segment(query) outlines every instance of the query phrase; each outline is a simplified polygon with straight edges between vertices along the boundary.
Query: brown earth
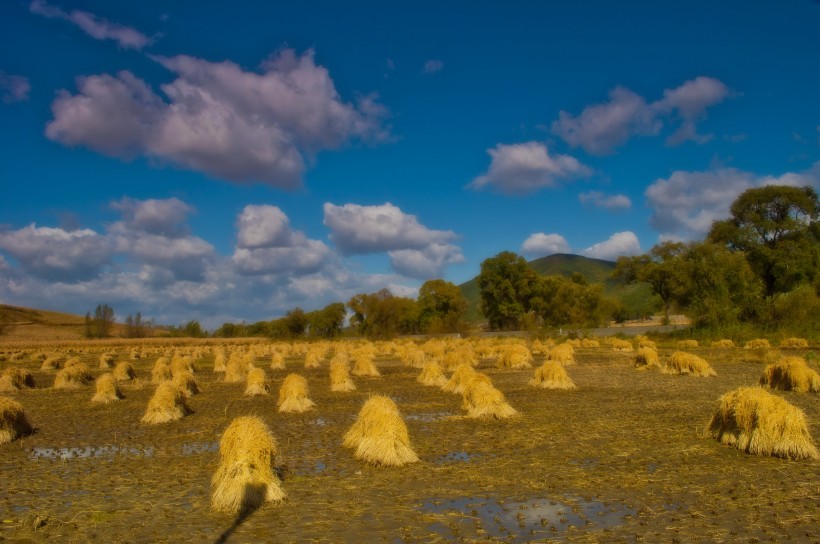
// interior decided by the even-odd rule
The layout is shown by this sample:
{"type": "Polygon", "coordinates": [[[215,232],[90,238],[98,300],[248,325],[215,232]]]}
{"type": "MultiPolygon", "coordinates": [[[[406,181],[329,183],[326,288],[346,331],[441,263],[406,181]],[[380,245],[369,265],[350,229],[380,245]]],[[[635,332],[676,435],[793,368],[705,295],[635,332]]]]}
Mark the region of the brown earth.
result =
{"type": "MultiPolygon", "coordinates": [[[[522,416],[507,421],[476,421],[461,417],[461,397],[415,383],[419,371],[389,359],[377,360],[382,378],[354,378],[358,391],[331,394],[327,366],[305,371],[301,359],[288,359],[287,370],[270,371],[264,358],[257,360],[273,383],[271,397],[244,398],[244,385],[216,382],[212,357],[199,361],[197,378],[204,392],[189,401],[195,413],[178,422],[151,427],[138,422],[154,389],[150,384],[124,388],[126,400],[103,406],[90,405],[93,387],[75,391],[51,390],[54,372],[41,372],[36,363],[0,363],[31,368],[39,388],[14,394],[37,429],[34,435],[0,447],[0,541],[17,542],[380,542],[523,542],[551,540],[571,542],[820,542],[820,463],[751,456],[701,436],[720,395],[739,386],[756,383],[765,365],[762,355],[739,350],[693,349],[717,370],[717,378],[671,376],[632,368],[632,355],[601,348],[576,350],[579,364],[567,368],[577,391],[549,391],[526,386],[533,370],[498,370],[486,363],[479,365],[522,416]],[[288,498],[280,505],[267,505],[239,520],[209,510],[210,480],[217,463],[217,446],[221,433],[234,417],[251,414],[263,417],[278,440],[282,454],[280,468],[288,498]],[[354,459],[341,445],[342,437],[370,392],[393,396],[406,420],[419,463],[399,468],[370,467],[354,459]],[[307,414],[278,414],[275,404],[279,385],[289,371],[307,376],[317,409],[307,414]]],[[[820,403],[817,395],[777,392],[805,411],[815,442],[820,441],[820,403]]],[[[142,382],[148,382],[153,359],[132,361],[142,382]]],[[[97,376],[99,349],[82,355],[97,376]]]]}

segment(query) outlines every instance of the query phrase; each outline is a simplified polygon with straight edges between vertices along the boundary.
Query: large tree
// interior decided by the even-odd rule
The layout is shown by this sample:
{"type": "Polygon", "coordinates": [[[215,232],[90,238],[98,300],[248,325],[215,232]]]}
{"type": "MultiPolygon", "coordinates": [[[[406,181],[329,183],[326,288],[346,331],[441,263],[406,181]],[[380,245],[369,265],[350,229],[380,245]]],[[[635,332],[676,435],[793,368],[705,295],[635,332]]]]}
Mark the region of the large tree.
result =
{"type": "Polygon", "coordinates": [[[491,329],[512,330],[518,328],[522,318],[529,310],[529,303],[537,277],[536,273],[530,268],[524,258],[512,252],[505,251],[485,260],[481,264],[481,271],[478,277],[478,282],[481,299],[481,311],[488,321],[491,329]]]}
{"type": "Polygon", "coordinates": [[[111,332],[112,327],[115,320],[115,313],[113,309],[106,304],[99,304],[95,309],[93,320],[94,335],[99,338],[103,338],[108,337],[111,332]]]}
{"type": "Polygon", "coordinates": [[[444,332],[454,332],[458,330],[458,325],[466,311],[467,303],[459,287],[442,279],[427,280],[420,288],[417,300],[420,326],[422,330],[433,333],[444,332]]]}
{"type": "Polygon", "coordinates": [[[771,185],[747,190],[739,196],[731,206],[731,218],[714,223],[708,236],[709,241],[724,245],[732,250],[744,252],[751,267],[763,282],[766,295],[770,297],[777,293],[789,291],[801,283],[811,283],[818,278],[820,265],[820,206],[817,193],[813,188],[771,185]]]}
{"type": "Polygon", "coordinates": [[[388,289],[383,289],[375,293],[367,294],[358,294],[351,298],[347,305],[353,313],[350,320],[352,326],[356,327],[361,335],[376,338],[389,338],[399,334],[412,334],[418,332],[418,307],[415,300],[403,297],[396,297],[388,289]]]}
{"type": "Polygon", "coordinates": [[[683,273],[681,257],[687,247],[683,243],[667,241],[656,245],[647,254],[635,256],[624,256],[618,258],[614,274],[627,282],[644,282],[650,285],[654,293],[660,297],[664,307],[665,322],[669,321],[669,312],[674,301],[682,295],[686,279],[683,273]]]}
{"type": "Polygon", "coordinates": [[[341,333],[346,313],[345,305],[340,302],[330,304],[322,309],[311,312],[306,315],[311,336],[318,336],[326,338],[331,338],[337,336],[341,333]]]}

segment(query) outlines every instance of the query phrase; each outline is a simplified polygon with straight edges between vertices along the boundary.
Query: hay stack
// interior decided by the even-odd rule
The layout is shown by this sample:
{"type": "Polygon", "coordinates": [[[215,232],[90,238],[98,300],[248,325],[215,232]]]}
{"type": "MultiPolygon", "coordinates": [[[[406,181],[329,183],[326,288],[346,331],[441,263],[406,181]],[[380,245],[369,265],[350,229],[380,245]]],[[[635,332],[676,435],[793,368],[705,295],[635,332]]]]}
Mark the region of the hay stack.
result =
{"type": "Polygon", "coordinates": [[[641,347],[636,351],[635,366],[638,370],[645,370],[653,368],[660,368],[659,358],[657,352],[653,349],[646,347],[641,347]]]}
{"type": "Polygon", "coordinates": [[[224,373],[226,370],[226,358],[224,349],[220,347],[214,349],[214,362],[213,373],[224,373]]]}
{"type": "Polygon", "coordinates": [[[723,395],[719,400],[719,405],[709,424],[705,434],[747,453],[764,456],[773,456],[788,459],[819,459],[820,454],[809,432],[803,411],[783,399],[759,387],[741,387],[723,395]]]}
{"type": "Polygon", "coordinates": [[[530,386],[547,389],[558,389],[569,390],[576,389],[576,386],[567,373],[563,365],[554,361],[546,361],[543,365],[535,370],[534,376],[528,383],[530,386]]]}
{"type": "Polygon", "coordinates": [[[657,346],[655,342],[644,336],[639,336],[635,338],[637,338],[638,342],[638,348],[648,348],[657,351],[657,346]]]}
{"type": "Polygon", "coordinates": [[[212,480],[211,506],[215,510],[233,515],[237,515],[254,509],[266,502],[277,502],[285,499],[285,493],[281,486],[281,482],[273,469],[278,452],[276,441],[263,421],[254,415],[235,418],[224,432],[220,441],[219,456],[219,464],[212,480]]]}
{"type": "Polygon", "coordinates": [[[244,357],[237,352],[232,352],[226,365],[224,381],[227,383],[238,383],[246,380],[246,377],[250,369],[250,365],[244,357]]]}
{"type": "Polygon", "coordinates": [[[421,372],[417,378],[417,382],[426,386],[431,386],[444,387],[448,381],[442,372],[440,365],[434,360],[430,360],[424,364],[421,372]]]}
{"type": "Polygon", "coordinates": [[[407,365],[417,368],[422,368],[427,360],[427,357],[424,350],[416,348],[412,348],[407,350],[403,358],[403,362],[407,365]]]}
{"type": "Polygon", "coordinates": [[[355,376],[360,377],[380,377],[381,375],[374,363],[372,355],[364,352],[358,352],[354,354],[354,366],[351,373],[355,376]]]}
{"type": "Polygon", "coordinates": [[[31,373],[27,370],[15,367],[10,367],[5,370],[0,378],[0,392],[15,392],[27,388],[35,388],[35,380],[31,373]]]}
{"type": "Polygon", "coordinates": [[[60,369],[61,363],[61,356],[57,355],[48,357],[44,360],[39,370],[45,371],[56,370],[60,369]]]}
{"type": "Polygon", "coordinates": [[[152,384],[159,384],[165,381],[169,381],[173,379],[173,373],[168,358],[164,357],[161,357],[156,360],[152,370],[152,384]]]}
{"type": "Polygon", "coordinates": [[[244,392],[244,396],[265,396],[270,394],[270,387],[267,381],[266,375],[264,370],[260,368],[252,368],[248,373],[246,388],[244,392]]]}
{"type": "Polygon", "coordinates": [[[518,412],[507,403],[503,393],[494,387],[491,381],[485,374],[477,373],[465,384],[463,395],[462,409],[467,410],[467,417],[487,419],[504,419],[517,416],[518,412]]]}
{"type": "Polygon", "coordinates": [[[767,339],[754,339],[749,341],[744,345],[744,349],[751,350],[755,350],[770,349],[771,345],[767,339]]]}
{"type": "Polygon", "coordinates": [[[123,399],[124,397],[117,384],[116,379],[112,373],[104,373],[96,379],[96,390],[95,394],[91,399],[91,403],[102,403],[106,404],[115,401],[123,399]]]}
{"type": "Polygon", "coordinates": [[[113,371],[113,375],[118,382],[130,382],[136,380],[136,373],[130,363],[126,361],[122,361],[116,365],[113,371]]]}
{"type": "Polygon", "coordinates": [[[284,380],[280,388],[279,394],[278,407],[279,412],[293,412],[300,413],[308,411],[314,408],[315,404],[309,397],[309,392],[307,380],[303,376],[296,374],[289,374],[284,380]]]}
{"type": "Polygon", "coordinates": [[[274,351],[271,355],[270,369],[275,370],[283,370],[286,368],[285,363],[285,358],[282,353],[278,351],[274,351]]]}
{"type": "Polygon", "coordinates": [[[173,376],[171,381],[182,391],[186,398],[189,398],[202,392],[194,376],[190,371],[182,370],[173,374],[173,376]]]}
{"type": "Polygon", "coordinates": [[[180,373],[188,373],[195,374],[197,370],[193,361],[192,357],[182,357],[176,356],[172,358],[171,365],[171,370],[173,375],[176,375],[180,373]]]}
{"type": "Polygon", "coordinates": [[[600,344],[598,340],[591,339],[587,338],[585,338],[581,340],[581,342],[580,347],[587,348],[599,348],[600,344]]]}
{"type": "Polygon", "coordinates": [[[678,349],[689,349],[698,348],[699,344],[697,340],[691,339],[686,339],[685,340],[681,340],[677,343],[678,349]]]}
{"type": "Polygon", "coordinates": [[[781,349],[803,349],[809,347],[808,341],[806,339],[793,337],[784,339],[778,344],[781,349]]]}
{"type": "Polygon", "coordinates": [[[79,356],[73,356],[66,360],[63,366],[64,369],[83,364],[79,356]]]}
{"type": "Polygon", "coordinates": [[[99,360],[100,366],[99,364],[100,369],[109,369],[114,367],[115,362],[115,358],[113,353],[102,353],[99,360]]]}
{"type": "Polygon", "coordinates": [[[321,362],[324,358],[325,352],[324,348],[318,349],[314,348],[305,353],[305,359],[304,368],[307,369],[316,368],[320,368],[321,362]]]}
{"type": "Polygon", "coordinates": [[[632,343],[630,341],[613,337],[609,338],[607,342],[610,348],[616,351],[631,352],[634,350],[632,343]]]}
{"type": "Polygon", "coordinates": [[[90,385],[93,381],[93,376],[89,373],[86,365],[81,362],[70,367],[65,367],[56,374],[54,385],[54,389],[75,389],[90,385]]]}
{"type": "Polygon", "coordinates": [[[767,366],[760,380],[760,385],[769,387],[773,389],[790,390],[797,392],[807,392],[820,393],[820,375],[807,365],[805,360],[799,357],[785,357],[767,366]]]}
{"type": "Polygon", "coordinates": [[[348,392],[356,390],[356,386],[351,377],[346,356],[341,356],[338,354],[330,360],[330,379],[332,392],[348,392]]]}
{"type": "Polygon", "coordinates": [[[356,421],[346,433],[344,437],[343,446],[350,448],[355,448],[354,457],[374,465],[399,466],[419,461],[418,457],[412,449],[407,428],[395,403],[387,396],[376,395],[369,398],[365,403],[359,413],[356,421]]]}
{"type": "Polygon", "coordinates": [[[8,443],[22,436],[32,434],[33,428],[27,419],[22,405],[10,398],[6,397],[0,397],[0,444],[8,443]]]}
{"type": "Polygon", "coordinates": [[[571,365],[575,363],[574,354],[574,349],[571,344],[565,342],[554,347],[549,353],[547,359],[550,361],[554,361],[566,365],[571,365]]]}
{"type": "Polygon", "coordinates": [[[175,421],[179,420],[193,412],[187,404],[185,393],[176,385],[170,381],[166,381],[159,384],[154,394],[149,402],[145,413],[141,420],[142,423],[151,424],[157,424],[175,421]]]}
{"type": "Polygon", "coordinates": [[[517,369],[532,368],[533,357],[530,351],[525,345],[517,344],[503,346],[499,351],[496,363],[497,368],[512,369],[517,369]]]}
{"type": "Polygon", "coordinates": [[[690,374],[694,376],[705,377],[713,377],[717,375],[714,370],[707,361],[695,355],[679,351],[671,355],[661,370],[665,374],[672,374],[681,375],[690,374]]]}
{"type": "Polygon", "coordinates": [[[462,364],[457,367],[447,382],[442,387],[443,391],[456,394],[462,394],[467,383],[476,373],[475,369],[470,364],[462,364]]]}
{"type": "Polygon", "coordinates": [[[716,348],[731,348],[735,347],[734,342],[730,339],[720,339],[722,340],[712,341],[711,343],[711,347],[716,348]]]}

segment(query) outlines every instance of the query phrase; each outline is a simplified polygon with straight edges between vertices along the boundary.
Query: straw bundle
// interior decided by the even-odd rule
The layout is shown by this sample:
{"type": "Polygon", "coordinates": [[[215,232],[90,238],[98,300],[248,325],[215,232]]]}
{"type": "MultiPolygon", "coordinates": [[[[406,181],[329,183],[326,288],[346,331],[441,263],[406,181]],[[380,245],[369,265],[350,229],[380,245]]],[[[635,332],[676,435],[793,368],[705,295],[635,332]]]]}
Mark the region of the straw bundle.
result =
{"type": "Polygon", "coordinates": [[[189,398],[202,392],[193,374],[186,370],[181,370],[175,373],[174,373],[171,381],[182,391],[186,398],[189,398]]]}
{"type": "Polygon", "coordinates": [[[109,369],[114,367],[115,357],[113,353],[102,353],[99,360],[100,365],[99,365],[101,369],[109,369]]]}
{"type": "Polygon", "coordinates": [[[674,374],[683,375],[688,374],[701,377],[713,377],[717,375],[714,370],[707,361],[695,355],[679,351],[672,354],[661,369],[664,374],[674,374]]]}
{"type": "Polygon", "coordinates": [[[73,356],[66,360],[63,366],[64,369],[83,364],[79,356],[73,356]]]}
{"type": "Polygon", "coordinates": [[[711,347],[716,348],[734,348],[734,342],[730,339],[722,339],[715,341],[711,342],[711,347]]]}
{"type": "Polygon", "coordinates": [[[267,427],[259,417],[245,416],[234,419],[224,432],[220,441],[219,464],[212,480],[211,506],[215,510],[235,515],[251,511],[266,502],[278,502],[286,497],[280,481],[273,468],[278,452],[276,441],[267,427]]]}
{"type": "Polygon", "coordinates": [[[676,346],[680,349],[687,349],[698,348],[699,344],[697,340],[691,339],[679,340],[676,346]]]}
{"type": "Polygon", "coordinates": [[[260,368],[252,368],[248,373],[246,388],[244,392],[244,396],[262,396],[269,395],[270,387],[267,381],[265,371],[260,368]]]}
{"type": "Polygon", "coordinates": [[[770,349],[771,345],[767,339],[754,339],[749,341],[744,345],[744,349],[753,350],[770,349]]]}
{"type": "Polygon", "coordinates": [[[531,368],[533,359],[531,352],[525,345],[517,344],[503,346],[499,351],[496,364],[497,368],[514,369],[531,368]]]}
{"type": "Polygon", "coordinates": [[[95,383],[96,387],[95,395],[91,399],[91,403],[102,403],[106,404],[115,401],[123,399],[124,397],[118,386],[115,378],[112,373],[105,373],[98,377],[95,383]]]}
{"type": "Polygon", "coordinates": [[[793,337],[784,339],[778,344],[781,349],[803,349],[809,347],[808,341],[806,339],[793,337]]]}
{"type": "Polygon", "coordinates": [[[354,457],[374,465],[399,466],[419,461],[418,457],[412,449],[407,428],[395,403],[388,396],[374,395],[366,401],[359,413],[357,419],[345,435],[343,445],[349,448],[355,448],[354,457]]]}
{"type": "Polygon", "coordinates": [[[463,393],[467,381],[469,381],[476,372],[472,365],[466,364],[462,364],[457,367],[447,382],[442,386],[442,390],[446,392],[457,394],[463,393]]]}
{"type": "Polygon", "coordinates": [[[759,387],[741,387],[723,395],[719,400],[719,406],[708,425],[705,434],[747,453],[764,456],[773,456],[788,459],[819,459],[820,454],[811,437],[803,412],[783,399],[759,387]]]}
{"type": "Polygon", "coordinates": [[[635,367],[639,370],[645,370],[653,368],[660,368],[659,358],[657,352],[653,349],[646,347],[642,347],[637,350],[635,360],[635,367]]]}
{"type": "Polygon", "coordinates": [[[226,360],[225,351],[220,347],[214,348],[214,362],[213,373],[222,373],[226,371],[226,360]]]}
{"type": "Polygon", "coordinates": [[[41,371],[58,370],[61,365],[61,361],[62,357],[58,355],[54,355],[45,359],[42,364],[40,368],[41,371]]]}
{"type": "Polygon", "coordinates": [[[566,365],[570,365],[575,364],[574,353],[574,348],[568,343],[563,343],[554,347],[549,353],[547,359],[550,361],[554,361],[566,365]]]}
{"type": "Polygon", "coordinates": [[[587,348],[598,348],[601,346],[600,345],[599,341],[593,339],[585,338],[581,340],[581,342],[580,347],[587,348]]]}
{"type": "Polygon", "coordinates": [[[576,389],[576,386],[567,373],[563,365],[554,361],[546,361],[543,365],[535,370],[534,376],[528,383],[530,386],[547,389],[560,389],[569,390],[576,389]]]}
{"type": "Polygon", "coordinates": [[[467,417],[473,418],[496,419],[504,419],[517,416],[518,412],[507,403],[503,393],[494,387],[488,377],[484,374],[476,373],[465,385],[463,396],[462,409],[467,410],[467,417]]]}
{"type": "Polygon", "coordinates": [[[424,364],[421,372],[417,378],[417,382],[426,386],[431,386],[444,387],[448,381],[442,372],[440,365],[434,360],[430,360],[424,364]]]}
{"type": "Polygon", "coordinates": [[[807,392],[820,393],[820,375],[809,366],[803,358],[797,357],[785,357],[767,366],[760,380],[760,385],[769,387],[773,389],[790,390],[797,392],[807,392]]]}
{"type": "Polygon", "coordinates": [[[275,370],[283,370],[286,368],[285,363],[285,358],[282,353],[278,351],[274,351],[271,355],[270,369],[275,370]]]}
{"type": "Polygon", "coordinates": [[[113,375],[118,382],[128,382],[132,381],[136,379],[136,374],[131,364],[125,361],[122,361],[116,365],[113,371],[113,375]]]}
{"type": "Polygon", "coordinates": [[[404,356],[402,360],[406,365],[411,366],[417,368],[421,368],[425,364],[426,360],[426,355],[424,351],[420,349],[416,348],[411,348],[406,351],[404,356]]]}
{"type": "Polygon", "coordinates": [[[175,421],[179,420],[193,412],[187,404],[184,392],[172,382],[166,381],[159,384],[148,404],[146,411],[141,420],[142,423],[151,424],[157,424],[175,421]]]}
{"type": "Polygon", "coordinates": [[[330,373],[331,391],[336,392],[347,392],[356,390],[356,386],[350,377],[350,373],[346,356],[341,356],[338,354],[330,360],[330,373]]]}
{"type": "Polygon", "coordinates": [[[608,341],[610,348],[616,351],[632,352],[634,348],[633,347],[631,342],[629,341],[613,337],[608,341]]]}
{"type": "Polygon", "coordinates": [[[325,356],[325,348],[314,348],[305,353],[305,360],[304,367],[305,369],[318,368],[320,367],[321,363],[325,356]]]}
{"type": "Polygon", "coordinates": [[[279,412],[295,412],[299,413],[308,411],[314,408],[315,404],[309,397],[309,392],[307,380],[299,374],[289,374],[284,380],[280,388],[279,394],[278,407],[279,412]]]}
{"type": "Polygon", "coordinates": [[[173,379],[173,375],[169,360],[165,357],[161,357],[156,360],[152,370],[152,384],[158,384],[173,379]]]}
{"type": "Polygon", "coordinates": [[[33,428],[27,419],[22,405],[10,398],[6,397],[0,397],[0,444],[8,443],[22,436],[33,433],[33,428]]]}
{"type": "Polygon", "coordinates": [[[351,372],[354,376],[363,377],[380,377],[381,375],[376,366],[371,355],[365,352],[354,353],[354,365],[351,372]]]}
{"type": "Polygon", "coordinates": [[[27,388],[35,388],[35,381],[33,376],[28,370],[15,367],[8,367],[0,377],[0,392],[15,392],[27,388]]]}
{"type": "Polygon", "coordinates": [[[64,368],[57,373],[54,384],[54,389],[75,389],[90,385],[93,381],[93,377],[89,374],[86,364],[80,363],[72,366],[64,368]]]}
{"type": "Polygon", "coordinates": [[[227,383],[236,383],[244,381],[250,369],[249,363],[237,351],[232,352],[226,365],[224,380],[227,383]]]}

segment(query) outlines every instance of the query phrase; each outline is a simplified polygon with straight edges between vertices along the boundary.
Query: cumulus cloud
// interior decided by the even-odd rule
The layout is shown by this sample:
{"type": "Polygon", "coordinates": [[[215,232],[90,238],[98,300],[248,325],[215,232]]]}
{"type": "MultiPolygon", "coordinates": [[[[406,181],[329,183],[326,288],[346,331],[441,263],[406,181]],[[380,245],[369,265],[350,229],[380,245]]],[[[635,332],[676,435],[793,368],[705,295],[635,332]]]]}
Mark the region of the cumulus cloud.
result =
{"type": "Polygon", "coordinates": [[[622,256],[628,256],[641,254],[642,252],[638,238],[633,232],[629,231],[615,233],[605,241],[597,243],[583,250],[582,254],[588,257],[605,260],[613,261],[622,256]]]}
{"type": "Polygon", "coordinates": [[[437,59],[430,59],[425,62],[422,72],[425,74],[433,74],[438,72],[442,70],[444,66],[444,61],[437,59]]]}
{"type": "Polygon", "coordinates": [[[786,173],[780,176],[760,176],[732,168],[718,168],[706,171],[675,171],[667,178],[659,178],[645,190],[645,194],[649,205],[653,210],[650,220],[650,225],[660,233],[661,238],[682,240],[701,238],[707,233],[714,221],[724,219],[730,215],[730,205],[744,190],[765,185],[819,186],[820,182],[820,161],[804,172],[786,173]]]}
{"type": "Polygon", "coordinates": [[[68,21],[81,29],[88,35],[98,40],[114,40],[122,48],[139,50],[153,42],[151,38],[130,27],[108,21],[86,11],[74,10],[67,12],[42,0],[33,0],[29,6],[30,12],[49,18],[56,18],[68,21]]]}
{"type": "Polygon", "coordinates": [[[275,206],[267,205],[247,205],[237,219],[237,247],[245,249],[251,249],[275,247],[286,247],[292,245],[294,234],[290,227],[289,220],[282,210],[275,206]]]}
{"type": "Polygon", "coordinates": [[[459,247],[451,244],[441,243],[434,243],[421,250],[411,249],[389,251],[391,265],[396,272],[407,277],[423,280],[442,277],[444,270],[447,265],[460,263],[464,262],[464,257],[459,247]]]}
{"type": "Polygon", "coordinates": [[[194,210],[188,204],[176,198],[137,200],[126,197],[121,200],[111,204],[112,208],[121,212],[125,226],[131,229],[136,229],[147,233],[172,237],[181,236],[188,233],[187,216],[194,210]]]}
{"type": "Polygon", "coordinates": [[[22,101],[27,101],[31,87],[27,78],[22,76],[9,74],[0,69],[0,96],[5,104],[22,101]]]}
{"type": "Polygon", "coordinates": [[[497,144],[495,148],[487,150],[491,157],[491,165],[486,173],[475,178],[467,187],[479,190],[489,186],[507,194],[526,194],[548,187],[555,187],[559,182],[579,177],[589,176],[593,171],[569,155],[550,154],[545,144],[531,141],[526,143],[509,145],[497,144]]]}
{"type": "Polygon", "coordinates": [[[283,49],[263,63],[260,72],[247,71],[232,62],[215,63],[188,56],[154,57],[158,62],[177,76],[173,82],[160,86],[168,101],[158,95],[143,81],[127,71],[77,78],[78,94],[61,91],[52,105],[54,119],[46,126],[46,136],[67,146],[84,146],[107,155],[127,159],[142,155],[221,179],[237,182],[260,182],[286,189],[299,187],[306,165],[318,151],[337,148],[354,138],[369,142],[383,142],[391,137],[383,122],[388,112],[372,95],[359,97],[356,104],[342,102],[326,68],[316,65],[312,49],[299,56],[291,49],[283,49]]]}
{"type": "Polygon", "coordinates": [[[603,208],[613,210],[622,210],[631,208],[631,200],[626,196],[621,194],[611,195],[606,195],[598,191],[591,191],[579,194],[579,199],[582,204],[588,204],[599,208],[603,208]]]}
{"type": "Polygon", "coordinates": [[[99,275],[103,267],[108,264],[112,253],[112,248],[105,238],[91,229],[83,229],[68,231],[60,228],[38,227],[33,223],[21,229],[0,232],[0,248],[17,260],[25,272],[39,278],[57,282],[74,282],[91,279],[99,275]]]}
{"type": "Polygon", "coordinates": [[[558,253],[570,253],[570,247],[566,239],[562,236],[558,234],[534,233],[527,238],[522,245],[521,252],[531,257],[541,257],[558,253]]]}
{"type": "Polygon", "coordinates": [[[339,206],[329,203],[324,203],[324,223],[331,231],[330,238],[341,252],[348,255],[410,249],[420,250],[437,243],[448,243],[457,237],[453,231],[434,230],[422,225],[414,215],[405,214],[401,209],[388,202],[382,205],[365,206],[356,204],[346,204],[339,206]]]}
{"type": "Polygon", "coordinates": [[[728,87],[718,79],[702,76],[685,82],[676,88],[664,90],[661,100],[649,103],[641,96],[626,88],[619,86],[609,91],[609,102],[587,106],[577,117],[563,111],[559,112],[559,118],[552,123],[551,131],[573,147],[581,147],[588,153],[594,155],[605,155],[613,153],[616,148],[624,144],[633,136],[648,136],[660,134],[664,120],[680,124],[666,140],[667,145],[678,145],[688,140],[704,144],[714,136],[697,133],[697,123],[705,119],[708,108],[721,102],[730,94],[728,87]]]}

